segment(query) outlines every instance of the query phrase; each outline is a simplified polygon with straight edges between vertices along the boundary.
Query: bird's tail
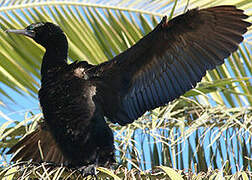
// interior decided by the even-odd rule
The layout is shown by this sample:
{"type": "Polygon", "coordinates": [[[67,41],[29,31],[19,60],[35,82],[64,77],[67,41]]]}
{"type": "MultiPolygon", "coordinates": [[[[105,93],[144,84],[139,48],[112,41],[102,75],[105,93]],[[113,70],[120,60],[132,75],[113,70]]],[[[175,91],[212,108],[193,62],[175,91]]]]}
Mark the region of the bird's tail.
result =
{"type": "Polygon", "coordinates": [[[35,163],[48,162],[59,165],[62,164],[68,164],[67,160],[64,157],[62,153],[51,134],[49,130],[44,123],[41,123],[37,129],[23,138],[8,151],[7,154],[11,154],[14,153],[13,157],[12,157],[11,161],[15,162],[18,161],[27,161],[31,160],[31,162],[35,163]]]}

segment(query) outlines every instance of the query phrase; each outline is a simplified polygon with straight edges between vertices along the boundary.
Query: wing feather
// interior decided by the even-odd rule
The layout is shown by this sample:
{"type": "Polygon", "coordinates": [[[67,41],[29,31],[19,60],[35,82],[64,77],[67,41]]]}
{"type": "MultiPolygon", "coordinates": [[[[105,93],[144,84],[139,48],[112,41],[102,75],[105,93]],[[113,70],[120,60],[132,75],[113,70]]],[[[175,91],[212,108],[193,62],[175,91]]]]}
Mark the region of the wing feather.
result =
{"type": "Polygon", "coordinates": [[[117,122],[122,125],[132,122],[147,111],[166,104],[175,99],[194,87],[202,78],[206,74],[206,70],[210,70],[223,63],[225,59],[238,48],[239,43],[243,41],[243,35],[251,24],[243,20],[249,17],[243,13],[243,10],[238,9],[234,6],[218,6],[200,10],[194,9],[189,11],[168,21],[165,16],[156,28],[130,48],[117,56],[108,62],[101,64],[96,67],[96,71],[100,73],[100,77],[114,88],[114,84],[118,85],[118,92],[116,95],[120,97],[118,101],[113,103],[116,108],[111,108],[115,112],[108,112],[111,110],[107,109],[107,116],[112,119],[112,122],[117,122]]]}

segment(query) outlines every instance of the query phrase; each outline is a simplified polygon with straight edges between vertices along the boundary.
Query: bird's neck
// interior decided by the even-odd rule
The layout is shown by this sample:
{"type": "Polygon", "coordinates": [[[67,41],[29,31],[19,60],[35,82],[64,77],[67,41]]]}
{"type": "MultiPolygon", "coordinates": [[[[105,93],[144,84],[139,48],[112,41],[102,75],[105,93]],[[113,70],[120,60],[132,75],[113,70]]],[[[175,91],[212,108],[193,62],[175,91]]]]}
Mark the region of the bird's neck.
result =
{"type": "Polygon", "coordinates": [[[46,51],[43,57],[41,68],[41,73],[42,79],[46,77],[50,74],[52,74],[59,70],[59,69],[64,67],[67,66],[68,45],[68,44],[67,40],[64,34],[61,34],[64,36],[58,37],[50,41],[45,48],[46,48],[46,51]]]}

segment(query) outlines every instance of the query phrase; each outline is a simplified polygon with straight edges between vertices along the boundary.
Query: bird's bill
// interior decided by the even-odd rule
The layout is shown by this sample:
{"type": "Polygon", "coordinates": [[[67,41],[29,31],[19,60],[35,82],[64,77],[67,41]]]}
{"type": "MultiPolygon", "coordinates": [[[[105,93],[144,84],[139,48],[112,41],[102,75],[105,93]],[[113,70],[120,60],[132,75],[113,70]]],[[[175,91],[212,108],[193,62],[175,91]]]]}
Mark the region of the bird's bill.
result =
{"type": "Polygon", "coordinates": [[[8,29],[10,30],[6,30],[5,32],[10,33],[12,33],[24,35],[30,37],[30,38],[34,38],[35,36],[35,32],[34,31],[30,31],[26,29],[8,29]]]}

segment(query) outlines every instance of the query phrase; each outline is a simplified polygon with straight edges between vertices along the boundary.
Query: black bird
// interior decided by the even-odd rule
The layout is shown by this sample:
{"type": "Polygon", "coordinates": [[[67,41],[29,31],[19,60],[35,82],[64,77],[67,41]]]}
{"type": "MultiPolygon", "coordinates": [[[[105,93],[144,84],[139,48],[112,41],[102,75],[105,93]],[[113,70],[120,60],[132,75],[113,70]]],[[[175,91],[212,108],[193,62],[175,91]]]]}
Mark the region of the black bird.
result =
{"type": "Polygon", "coordinates": [[[96,65],[92,65],[84,61],[67,64],[68,44],[66,36],[58,26],[48,22],[31,24],[23,30],[10,30],[6,32],[22,34],[31,38],[46,49],[42,62],[41,73],[41,88],[39,92],[39,98],[45,121],[36,131],[27,136],[10,149],[9,153],[13,153],[20,149],[14,156],[12,160],[31,160],[37,162],[45,161],[77,168],[94,164],[99,165],[111,164],[114,160],[113,134],[103,117],[107,117],[112,123],[123,125],[131,123],[147,111],[166,104],[182,95],[187,91],[195,87],[205,74],[207,70],[213,69],[217,66],[223,64],[225,58],[238,49],[238,44],[243,41],[242,35],[246,32],[251,23],[244,21],[248,16],[234,6],[220,6],[203,9],[193,9],[168,21],[165,16],[154,30],[140,40],[136,44],[107,62],[96,65]],[[41,145],[42,155],[41,155],[37,144],[41,145]]]}

